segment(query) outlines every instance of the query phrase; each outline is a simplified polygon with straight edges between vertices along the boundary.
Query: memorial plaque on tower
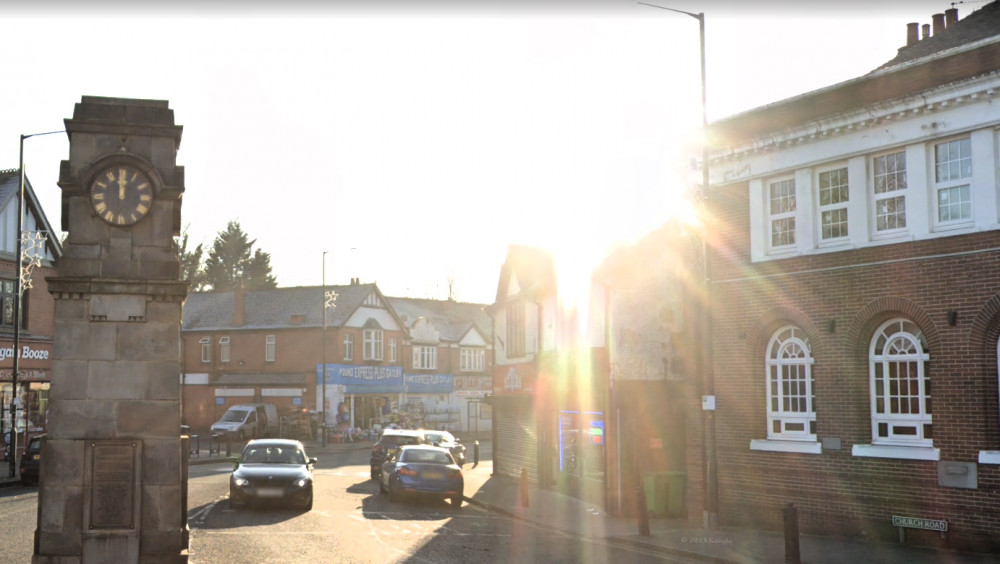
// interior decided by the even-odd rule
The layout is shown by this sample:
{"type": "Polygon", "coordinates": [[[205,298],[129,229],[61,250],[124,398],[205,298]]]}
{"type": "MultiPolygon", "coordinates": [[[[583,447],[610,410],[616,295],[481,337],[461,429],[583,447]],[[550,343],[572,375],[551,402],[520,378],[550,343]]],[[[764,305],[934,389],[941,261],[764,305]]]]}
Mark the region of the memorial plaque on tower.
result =
{"type": "Polygon", "coordinates": [[[187,563],[187,448],[180,434],[180,322],[188,284],[179,280],[180,266],[174,237],[179,236],[185,171],[175,163],[182,132],[167,101],[84,96],[65,123],[70,140],[69,159],[61,162],[59,184],[62,191],[62,227],[66,235],[57,275],[46,280],[56,303],[48,434],[40,480],[38,519],[33,564],[94,563],[187,563]]]}

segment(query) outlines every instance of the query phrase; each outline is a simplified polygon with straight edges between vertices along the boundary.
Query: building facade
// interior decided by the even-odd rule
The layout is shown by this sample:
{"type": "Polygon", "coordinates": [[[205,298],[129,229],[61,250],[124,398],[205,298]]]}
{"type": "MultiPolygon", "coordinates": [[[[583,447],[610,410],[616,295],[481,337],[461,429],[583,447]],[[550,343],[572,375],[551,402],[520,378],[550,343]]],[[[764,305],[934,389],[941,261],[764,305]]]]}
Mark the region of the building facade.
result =
{"type": "Polygon", "coordinates": [[[495,472],[514,477],[526,474],[528,479],[545,487],[553,487],[588,500],[602,507],[607,504],[607,436],[609,429],[607,418],[607,364],[599,321],[584,316],[583,308],[594,309],[591,303],[569,304],[560,301],[553,257],[538,249],[514,245],[509,250],[500,275],[496,300],[489,310],[493,320],[496,362],[493,368],[493,394],[490,399],[494,411],[493,456],[495,472]]]}
{"type": "MultiPolygon", "coordinates": [[[[183,311],[184,423],[199,431],[206,429],[232,405],[242,403],[273,403],[282,417],[320,411],[335,438],[392,424],[444,428],[458,433],[475,432],[481,413],[470,419],[467,393],[456,394],[456,380],[475,393],[491,359],[481,305],[451,303],[449,312],[435,323],[409,309],[410,299],[384,297],[376,285],[353,281],[346,285],[191,293],[183,311]],[[409,316],[401,318],[393,304],[403,307],[409,316]],[[451,331],[464,324],[464,331],[451,331]]],[[[426,301],[419,313],[443,309],[441,302],[426,301]]]]}
{"type": "Polygon", "coordinates": [[[722,524],[780,528],[783,506],[796,505],[802,531],[898,540],[904,527],[906,542],[995,550],[1000,529],[1000,409],[998,379],[1000,336],[1000,152],[1000,5],[994,1],[959,21],[956,9],[934,17],[934,29],[919,37],[917,24],[908,25],[907,43],[893,60],[863,76],[711,124],[711,245],[719,512],[722,524]]]}
{"type": "Polygon", "coordinates": [[[591,314],[601,329],[597,358],[605,358],[608,373],[607,492],[607,512],[620,515],[634,515],[637,510],[636,488],[643,487],[647,511],[657,516],[686,517],[698,523],[706,506],[704,466],[702,459],[704,424],[699,396],[703,390],[701,358],[704,350],[698,333],[705,306],[703,273],[700,269],[701,240],[672,220],[632,245],[611,254],[594,273],[596,305],[591,314]]]}
{"type": "MultiPolygon", "coordinates": [[[[45,278],[55,273],[55,263],[63,252],[57,236],[40,206],[30,182],[25,179],[25,202],[22,232],[44,236],[42,247],[36,248],[22,247],[22,254],[39,259],[30,275],[30,286],[23,291],[21,304],[18,354],[19,358],[19,374],[17,388],[18,417],[15,426],[21,431],[40,433],[46,429],[51,373],[51,363],[54,329],[54,300],[49,291],[45,278]]],[[[17,222],[20,182],[20,172],[16,169],[0,171],[0,403],[2,410],[0,421],[0,437],[11,429],[11,415],[9,409],[13,399],[14,317],[18,271],[17,254],[17,222]]]]}

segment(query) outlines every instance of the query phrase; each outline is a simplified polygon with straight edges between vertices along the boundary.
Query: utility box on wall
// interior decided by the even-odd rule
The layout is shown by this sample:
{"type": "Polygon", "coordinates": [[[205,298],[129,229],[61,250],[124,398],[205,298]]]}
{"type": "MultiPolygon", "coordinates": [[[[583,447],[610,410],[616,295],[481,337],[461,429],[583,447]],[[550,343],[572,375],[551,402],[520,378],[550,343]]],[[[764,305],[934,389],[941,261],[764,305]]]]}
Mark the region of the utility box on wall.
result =
{"type": "Polygon", "coordinates": [[[978,489],[977,478],[977,467],[976,463],[957,462],[951,462],[943,461],[938,463],[938,477],[939,485],[943,487],[948,487],[972,489],[978,489]]]}

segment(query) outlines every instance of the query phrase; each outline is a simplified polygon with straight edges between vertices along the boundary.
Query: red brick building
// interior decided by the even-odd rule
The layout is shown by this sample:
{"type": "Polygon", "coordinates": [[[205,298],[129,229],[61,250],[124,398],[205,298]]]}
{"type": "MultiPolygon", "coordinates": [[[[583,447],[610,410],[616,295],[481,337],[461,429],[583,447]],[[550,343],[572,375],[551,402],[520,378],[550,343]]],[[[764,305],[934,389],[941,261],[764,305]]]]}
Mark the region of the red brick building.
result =
{"type": "Polygon", "coordinates": [[[475,430],[480,416],[478,409],[469,417],[470,396],[483,397],[491,358],[489,330],[482,305],[383,297],[376,284],[353,283],[325,287],[328,295],[336,294],[323,322],[324,288],[319,286],[221,292],[191,293],[185,303],[182,335],[183,421],[195,431],[204,431],[232,405],[243,403],[273,403],[282,417],[309,411],[326,413],[326,421],[335,435],[397,423],[448,429],[457,433],[475,430]],[[462,394],[456,394],[456,381],[460,382],[462,394]]]}
{"type": "MultiPolygon", "coordinates": [[[[40,258],[40,264],[32,269],[30,287],[23,292],[20,316],[18,397],[19,403],[18,427],[37,433],[45,429],[49,396],[54,326],[54,297],[49,293],[45,277],[55,273],[54,264],[62,252],[57,233],[52,227],[40,206],[30,182],[26,179],[24,214],[22,232],[44,236],[44,248],[27,250],[29,254],[40,258]]],[[[14,346],[14,302],[16,298],[17,262],[16,258],[18,198],[20,183],[19,170],[0,170],[0,402],[3,412],[0,422],[0,433],[6,433],[11,425],[9,408],[12,400],[12,381],[14,346]]]]}
{"type": "Polygon", "coordinates": [[[714,123],[710,204],[713,216],[711,252],[716,400],[715,447],[720,524],[780,528],[783,506],[795,504],[803,532],[867,536],[896,542],[904,529],[906,542],[994,550],[1000,547],[1000,414],[997,350],[1000,345],[1000,151],[1000,4],[993,2],[959,21],[955,9],[934,18],[934,32],[920,39],[916,23],[908,26],[908,43],[893,60],[863,76],[714,123]]]}

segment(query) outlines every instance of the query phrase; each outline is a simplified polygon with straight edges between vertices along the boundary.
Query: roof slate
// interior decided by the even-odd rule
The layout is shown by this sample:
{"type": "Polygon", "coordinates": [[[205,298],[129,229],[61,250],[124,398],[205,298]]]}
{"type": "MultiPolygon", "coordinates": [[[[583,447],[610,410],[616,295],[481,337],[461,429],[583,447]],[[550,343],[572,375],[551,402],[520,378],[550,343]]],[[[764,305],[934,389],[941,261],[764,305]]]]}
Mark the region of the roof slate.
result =
{"type": "MultiPolygon", "coordinates": [[[[322,327],[323,286],[306,286],[245,291],[245,324],[238,326],[233,325],[234,291],[189,293],[183,309],[183,331],[275,329],[322,327]],[[300,323],[292,323],[293,316],[302,316],[300,323]]],[[[383,297],[375,284],[327,285],[325,290],[337,292],[336,307],[328,312],[327,327],[341,327],[372,293],[377,293],[409,329],[419,317],[429,319],[439,331],[442,341],[457,342],[475,325],[487,341],[491,341],[491,321],[484,311],[485,305],[438,300],[383,297]]]]}
{"type": "Polygon", "coordinates": [[[491,342],[492,328],[491,318],[485,313],[486,304],[465,303],[452,301],[393,297],[387,299],[408,328],[412,327],[416,320],[422,317],[430,321],[439,332],[442,341],[456,342],[461,340],[471,328],[475,327],[487,341],[491,342]]]}
{"type": "MultiPolygon", "coordinates": [[[[233,325],[234,291],[189,293],[183,309],[183,331],[229,329],[274,329],[304,327],[318,327],[322,326],[323,285],[255,290],[246,290],[245,295],[246,322],[239,326],[233,325]],[[292,316],[303,315],[302,323],[292,323],[292,316]]],[[[325,290],[337,292],[336,307],[328,311],[327,327],[341,326],[372,292],[378,292],[376,284],[357,284],[353,285],[327,285],[325,290]]]]}

